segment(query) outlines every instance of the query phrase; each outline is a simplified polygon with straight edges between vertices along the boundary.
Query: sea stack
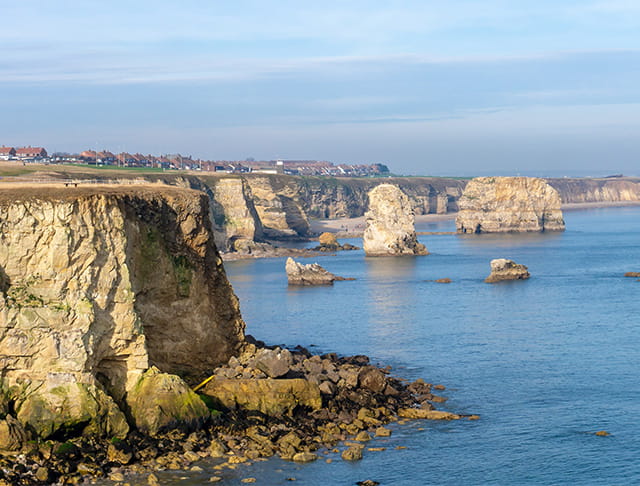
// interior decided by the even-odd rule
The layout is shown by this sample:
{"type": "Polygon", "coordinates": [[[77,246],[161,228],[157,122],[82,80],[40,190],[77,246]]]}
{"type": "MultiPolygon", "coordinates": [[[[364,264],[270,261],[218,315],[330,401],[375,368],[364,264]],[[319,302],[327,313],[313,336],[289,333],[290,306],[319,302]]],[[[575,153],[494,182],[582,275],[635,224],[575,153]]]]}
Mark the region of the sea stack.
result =
{"type": "Polygon", "coordinates": [[[455,222],[459,233],[539,232],[548,231],[563,231],[565,226],[561,209],[561,200],[557,191],[542,179],[525,177],[481,177],[470,180],[458,202],[459,212],[455,222]]]}
{"type": "Polygon", "coordinates": [[[417,241],[414,224],[414,213],[408,198],[397,186],[389,184],[382,184],[372,189],[368,194],[369,202],[368,210],[366,214],[366,226],[363,237],[364,252],[368,256],[393,256],[416,255],[427,255],[428,251],[425,246],[417,241]]]}

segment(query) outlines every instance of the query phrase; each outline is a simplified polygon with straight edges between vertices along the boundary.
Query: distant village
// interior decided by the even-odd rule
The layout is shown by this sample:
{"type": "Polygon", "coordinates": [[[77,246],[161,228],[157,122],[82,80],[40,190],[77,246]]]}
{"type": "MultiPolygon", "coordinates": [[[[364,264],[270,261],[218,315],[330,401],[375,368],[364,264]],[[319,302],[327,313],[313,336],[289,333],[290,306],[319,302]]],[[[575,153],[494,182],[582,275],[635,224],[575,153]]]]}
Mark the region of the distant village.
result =
{"type": "Polygon", "coordinates": [[[258,161],[250,158],[242,161],[222,161],[202,160],[176,154],[157,156],[123,152],[116,154],[106,150],[86,150],[78,154],[73,154],[57,152],[50,155],[44,147],[16,147],[0,146],[0,161],[20,161],[24,164],[31,163],[58,164],[76,164],[102,166],[152,168],[167,170],[185,170],[228,173],[251,173],[346,177],[368,177],[388,174],[389,170],[386,165],[379,163],[365,165],[361,164],[334,164],[328,161],[306,160],[280,160],[258,161]]]}

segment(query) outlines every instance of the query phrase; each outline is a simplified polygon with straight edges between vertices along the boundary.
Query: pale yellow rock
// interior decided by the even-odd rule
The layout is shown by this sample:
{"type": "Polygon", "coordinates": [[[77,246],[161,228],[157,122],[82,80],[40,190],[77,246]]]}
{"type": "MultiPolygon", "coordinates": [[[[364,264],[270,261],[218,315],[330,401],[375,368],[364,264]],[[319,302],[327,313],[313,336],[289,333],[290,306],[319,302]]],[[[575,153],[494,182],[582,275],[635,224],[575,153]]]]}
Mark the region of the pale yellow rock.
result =
{"type": "Polygon", "coordinates": [[[280,180],[266,176],[254,176],[245,178],[252,192],[255,207],[261,221],[265,235],[269,237],[281,237],[285,236],[308,235],[310,231],[310,226],[306,213],[296,197],[299,189],[294,183],[290,186],[279,184],[280,180]]]}
{"type": "Polygon", "coordinates": [[[366,226],[363,237],[363,245],[366,256],[428,255],[426,247],[417,241],[414,224],[414,213],[408,198],[397,186],[390,184],[380,184],[369,192],[369,205],[366,215],[366,226]]]}
{"type": "Polygon", "coordinates": [[[255,207],[251,191],[246,181],[240,177],[225,177],[217,180],[213,185],[212,217],[214,224],[214,232],[216,245],[220,251],[227,251],[239,240],[254,241],[263,237],[262,224],[255,207]]]}
{"type": "MultiPolygon", "coordinates": [[[[39,392],[77,384],[103,387],[118,403],[138,381],[143,372],[152,364],[166,372],[199,375],[228,360],[242,345],[244,328],[236,298],[229,284],[213,241],[207,196],[197,191],[158,185],[94,185],[75,188],[44,184],[32,185],[3,183],[0,189],[0,365],[5,385],[15,391],[17,403],[33,401],[39,392]]],[[[50,430],[49,425],[43,424],[41,430],[50,430]]]]}
{"type": "Polygon", "coordinates": [[[561,200],[557,191],[543,179],[526,177],[481,177],[470,180],[458,202],[459,211],[455,221],[458,233],[540,232],[545,231],[561,231],[565,229],[561,206],[561,200]]]}
{"type": "Polygon", "coordinates": [[[315,410],[320,409],[322,405],[320,391],[317,385],[303,379],[214,379],[200,391],[216,400],[223,406],[230,409],[241,408],[252,410],[257,410],[268,415],[279,416],[285,414],[290,415],[297,406],[305,406],[315,410]]]}
{"type": "Polygon", "coordinates": [[[459,415],[443,411],[421,409],[405,408],[398,410],[398,416],[411,419],[443,420],[456,420],[461,418],[459,415]]]}

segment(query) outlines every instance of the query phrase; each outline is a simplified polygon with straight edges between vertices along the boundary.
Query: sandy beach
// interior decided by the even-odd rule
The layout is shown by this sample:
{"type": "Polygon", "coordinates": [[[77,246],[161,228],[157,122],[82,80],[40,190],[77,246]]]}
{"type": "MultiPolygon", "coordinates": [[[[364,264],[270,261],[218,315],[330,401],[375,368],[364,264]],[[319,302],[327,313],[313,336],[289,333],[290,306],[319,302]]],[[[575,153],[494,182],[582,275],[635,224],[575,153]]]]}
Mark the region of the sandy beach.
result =
{"type": "MultiPolygon", "coordinates": [[[[312,231],[319,233],[325,232],[336,233],[338,237],[354,237],[361,236],[365,228],[365,216],[354,218],[332,219],[318,219],[310,221],[312,231]]],[[[433,214],[419,215],[414,218],[416,223],[439,221],[455,219],[457,213],[449,213],[445,214],[433,214]]]]}

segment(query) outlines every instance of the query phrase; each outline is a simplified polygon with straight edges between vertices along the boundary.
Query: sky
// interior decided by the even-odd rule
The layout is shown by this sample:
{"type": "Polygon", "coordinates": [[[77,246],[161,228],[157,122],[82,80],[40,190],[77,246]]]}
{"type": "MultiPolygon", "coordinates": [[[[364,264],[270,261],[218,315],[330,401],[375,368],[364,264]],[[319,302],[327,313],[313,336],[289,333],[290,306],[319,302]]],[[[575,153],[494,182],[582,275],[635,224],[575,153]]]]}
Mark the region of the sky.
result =
{"type": "Polygon", "coordinates": [[[94,149],[161,154],[174,153],[215,160],[317,159],[341,163],[386,163],[394,173],[451,176],[498,175],[602,176],[613,174],[640,175],[640,1],[634,0],[447,0],[326,1],[202,0],[68,1],[0,0],[3,23],[0,35],[0,146],[45,146],[49,152],[94,149]]]}

